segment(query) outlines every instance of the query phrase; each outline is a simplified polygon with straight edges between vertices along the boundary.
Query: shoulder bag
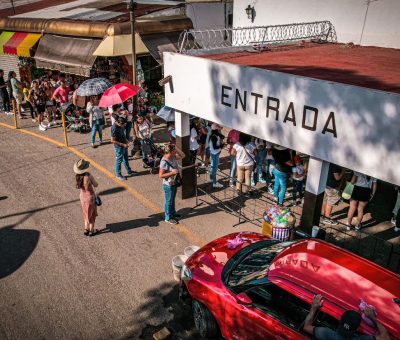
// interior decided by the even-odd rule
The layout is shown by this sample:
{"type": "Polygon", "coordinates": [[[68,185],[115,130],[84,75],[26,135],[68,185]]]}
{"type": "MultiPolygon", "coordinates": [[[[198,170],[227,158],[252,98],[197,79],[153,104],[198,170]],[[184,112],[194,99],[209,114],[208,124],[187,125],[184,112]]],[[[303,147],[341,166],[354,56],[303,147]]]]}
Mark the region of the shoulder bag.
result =
{"type": "Polygon", "coordinates": [[[243,147],[247,155],[252,159],[253,163],[253,171],[252,175],[254,183],[256,184],[258,181],[258,177],[257,164],[255,160],[247,150],[244,145],[243,147]]]}
{"type": "MultiPolygon", "coordinates": [[[[182,186],[182,178],[179,172],[178,173],[174,175],[169,177],[168,182],[169,182],[171,186],[179,187],[182,186]]],[[[172,164],[165,159],[164,160],[171,168],[176,169],[172,164]]]]}

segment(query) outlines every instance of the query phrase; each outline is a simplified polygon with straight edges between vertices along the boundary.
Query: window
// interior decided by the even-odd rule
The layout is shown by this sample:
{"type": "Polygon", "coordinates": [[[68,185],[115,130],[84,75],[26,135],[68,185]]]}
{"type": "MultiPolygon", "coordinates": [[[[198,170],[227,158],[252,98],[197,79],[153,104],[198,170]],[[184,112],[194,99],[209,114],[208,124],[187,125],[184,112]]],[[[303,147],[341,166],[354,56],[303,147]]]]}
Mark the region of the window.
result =
{"type": "Polygon", "coordinates": [[[283,250],[294,242],[281,242],[273,240],[257,243],[255,247],[249,246],[244,249],[245,253],[241,255],[241,251],[239,254],[239,260],[235,257],[234,261],[237,263],[230,272],[228,282],[228,287],[234,291],[237,291],[236,287],[242,287],[250,285],[253,286],[267,282],[267,275],[269,267],[274,258],[283,250]],[[246,249],[248,248],[254,248],[252,249],[246,249]]]}
{"type": "Polygon", "coordinates": [[[253,306],[261,310],[266,314],[270,315],[284,324],[298,331],[302,331],[304,321],[311,307],[310,305],[297,297],[289,293],[272,283],[267,283],[269,284],[251,288],[246,292],[253,302],[253,306]]]}

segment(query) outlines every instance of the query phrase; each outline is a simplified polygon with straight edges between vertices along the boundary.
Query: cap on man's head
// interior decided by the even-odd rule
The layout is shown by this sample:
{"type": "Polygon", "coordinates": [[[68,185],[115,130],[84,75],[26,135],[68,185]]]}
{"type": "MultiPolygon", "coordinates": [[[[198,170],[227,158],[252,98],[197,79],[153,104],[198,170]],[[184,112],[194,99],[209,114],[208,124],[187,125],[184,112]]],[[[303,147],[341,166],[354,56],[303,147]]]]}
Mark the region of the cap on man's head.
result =
{"type": "Polygon", "coordinates": [[[343,314],[341,318],[338,330],[338,332],[341,336],[346,337],[350,337],[355,333],[359,326],[361,322],[361,315],[357,312],[352,310],[348,310],[343,313],[343,314]]]}

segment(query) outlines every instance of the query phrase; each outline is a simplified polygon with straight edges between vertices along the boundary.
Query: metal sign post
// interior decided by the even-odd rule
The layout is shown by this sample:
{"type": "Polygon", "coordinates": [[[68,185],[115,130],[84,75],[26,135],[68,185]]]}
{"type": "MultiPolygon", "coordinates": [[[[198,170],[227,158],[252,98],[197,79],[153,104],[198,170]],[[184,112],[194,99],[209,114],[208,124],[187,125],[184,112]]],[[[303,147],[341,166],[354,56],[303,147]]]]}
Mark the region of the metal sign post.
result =
{"type": "Polygon", "coordinates": [[[15,129],[19,129],[17,115],[17,110],[16,106],[18,105],[15,99],[12,99],[13,109],[13,115],[14,119],[15,129]]]}
{"type": "Polygon", "coordinates": [[[67,147],[69,146],[68,141],[67,131],[66,124],[65,113],[66,112],[62,111],[62,123],[63,127],[64,137],[65,146],[67,147]]]}

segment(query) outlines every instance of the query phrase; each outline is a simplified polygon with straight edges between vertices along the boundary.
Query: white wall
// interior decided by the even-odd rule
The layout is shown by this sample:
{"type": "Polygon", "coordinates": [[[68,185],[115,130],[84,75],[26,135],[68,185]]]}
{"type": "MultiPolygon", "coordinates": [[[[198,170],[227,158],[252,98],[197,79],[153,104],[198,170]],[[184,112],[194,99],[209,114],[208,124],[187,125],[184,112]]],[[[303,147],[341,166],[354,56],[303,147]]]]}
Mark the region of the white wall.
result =
{"type": "MultiPolygon", "coordinates": [[[[173,53],[164,53],[164,73],[172,76],[174,93],[170,92],[169,86],[165,86],[166,98],[166,105],[180,111],[192,114],[267,140],[307,154],[319,159],[338,164],[395,184],[400,185],[400,172],[397,167],[400,157],[400,141],[398,137],[400,122],[400,95],[353,86],[227,63],[173,53]],[[312,131],[302,127],[302,118],[305,105],[318,108],[318,115],[316,129],[312,131]],[[280,104],[278,121],[270,110],[269,118],[266,114],[267,97],[279,98],[280,104]],[[330,113],[334,112],[337,136],[330,132],[322,133],[330,113]],[[242,97],[247,90],[247,103],[245,111],[240,105],[235,109],[235,92],[238,88],[242,97]],[[289,121],[283,122],[292,101],[296,125],[289,121]],[[233,88],[224,92],[229,96],[223,99],[232,107],[221,104],[222,84],[233,88]],[[255,96],[250,96],[252,92],[263,96],[258,102],[258,111],[255,115],[255,96]]],[[[314,114],[307,113],[306,124],[312,125],[314,114]]]]}
{"type": "Polygon", "coordinates": [[[194,29],[198,29],[202,30],[216,28],[225,28],[224,3],[197,3],[195,4],[186,4],[187,9],[186,14],[192,21],[194,26],[194,29]]]}
{"type": "Polygon", "coordinates": [[[344,43],[351,42],[367,46],[375,46],[400,48],[400,0],[287,0],[235,0],[233,11],[233,27],[260,26],[329,20],[333,23],[337,33],[338,41],[344,43]],[[254,6],[256,13],[254,24],[247,17],[245,9],[249,4],[254,6]],[[364,33],[362,33],[365,16],[366,18],[364,33]]]}

